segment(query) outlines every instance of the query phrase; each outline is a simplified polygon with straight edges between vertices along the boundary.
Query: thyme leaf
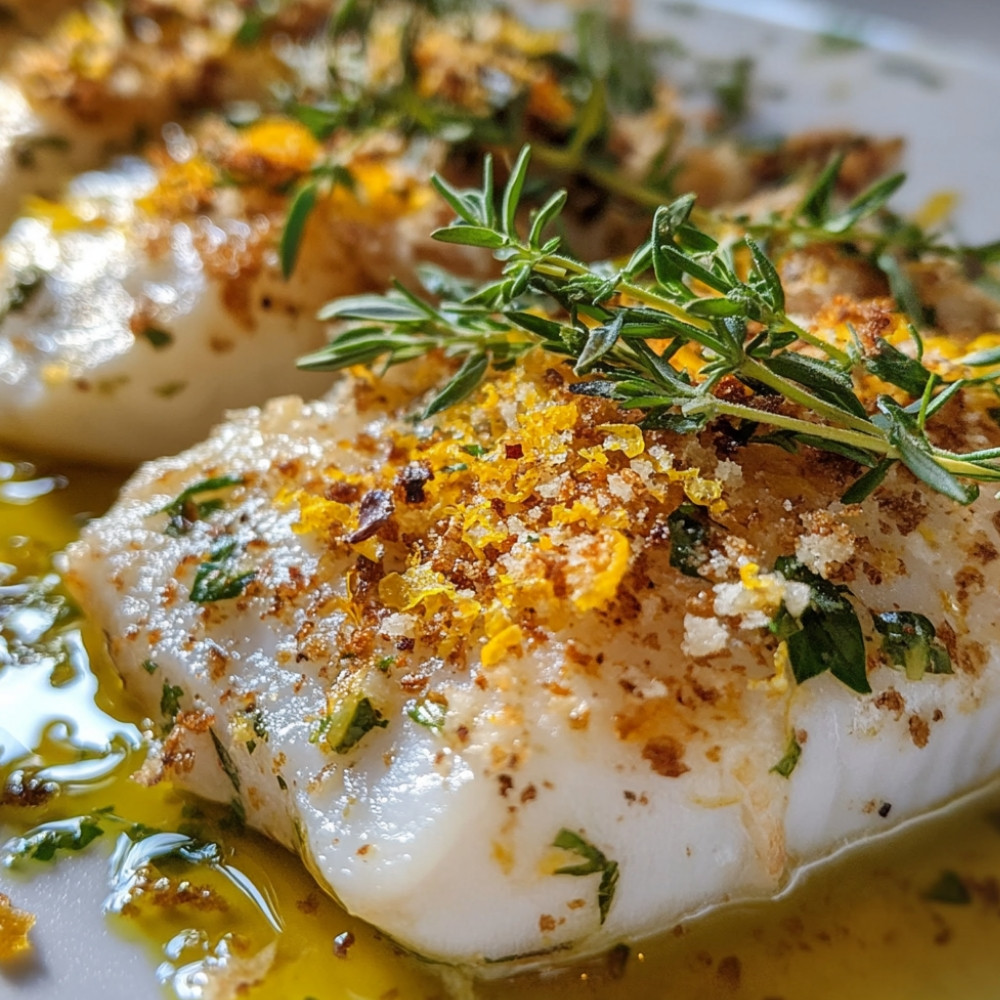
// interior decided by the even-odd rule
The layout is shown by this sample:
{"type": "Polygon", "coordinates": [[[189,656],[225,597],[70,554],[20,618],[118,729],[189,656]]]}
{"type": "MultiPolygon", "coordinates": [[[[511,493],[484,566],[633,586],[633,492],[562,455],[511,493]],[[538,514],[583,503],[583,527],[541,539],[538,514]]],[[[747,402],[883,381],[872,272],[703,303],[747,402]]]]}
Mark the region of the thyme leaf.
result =
{"type": "Polygon", "coordinates": [[[408,709],[407,714],[413,721],[426,728],[439,732],[444,726],[448,708],[448,701],[443,695],[431,693],[419,699],[408,709]]]}
{"type": "Polygon", "coordinates": [[[799,617],[792,616],[783,605],[771,627],[773,632],[785,641],[795,680],[801,683],[828,670],[839,680],[858,693],[871,693],[867,678],[864,639],[856,611],[846,596],[847,588],[829,582],[800,564],[792,557],[780,557],[774,566],[786,579],[809,584],[810,590],[809,604],[799,617]]]}
{"type": "Polygon", "coordinates": [[[190,592],[190,600],[199,603],[208,603],[235,598],[242,594],[246,586],[256,575],[254,570],[241,573],[236,571],[237,541],[231,538],[221,538],[211,550],[208,558],[198,567],[190,592]]]}
{"type": "Polygon", "coordinates": [[[376,728],[386,728],[389,723],[367,697],[361,696],[347,699],[318,720],[309,737],[310,742],[318,744],[339,754],[347,753],[369,732],[376,728]]]}
{"type": "Polygon", "coordinates": [[[903,669],[908,679],[917,681],[926,673],[939,674],[952,672],[950,657],[945,647],[937,640],[935,626],[924,616],[915,612],[894,612],[872,613],[873,625],[882,638],[882,651],[891,664],[903,669]]]}
{"type": "Polygon", "coordinates": [[[290,278],[295,269],[307,221],[315,206],[319,188],[318,183],[314,180],[308,180],[298,188],[291,200],[279,244],[279,253],[282,275],[286,280],[290,278]]]}
{"type": "Polygon", "coordinates": [[[2,862],[7,867],[11,867],[21,860],[28,859],[44,862],[52,861],[59,850],[81,851],[104,832],[96,816],[85,815],[63,820],[59,820],[40,825],[23,836],[13,838],[3,845],[2,862]]]}
{"type": "Polygon", "coordinates": [[[613,900],[619,877],[619,863],[609,859],[597,848],[586,840],[579,834],[567,828],[559,830],[552,846],[577,854],[584,860],[580,863],[557,868],[554,874],[561,875],[584,876],[596,873],[601,874],[598,890],[598,905],[601,925],[605,922],[613,900]]]}
{"type": "Polygon", "coordinates": [[[194,499],[208,493],[214,493],[244,483],[243,477],[225,475],[201,480],[186,488],[176,497],[161,508],[157,513],[167,513],[169,520],[164,532],[169,535],[176,537],[187,533],[194,522],[205,519],[212,513],[222,508],[223,502],[221,498],[214,497],[203,500],[194,499]]]}
{"type": "Polygon", "coordinates": [[[798,763],[802,753],[802,748],[793,733],[790,737],[786,751],[782,758],[775,765],[770,768],[770,772],[775,773],[786,779],[790,777],[798,763]]]}

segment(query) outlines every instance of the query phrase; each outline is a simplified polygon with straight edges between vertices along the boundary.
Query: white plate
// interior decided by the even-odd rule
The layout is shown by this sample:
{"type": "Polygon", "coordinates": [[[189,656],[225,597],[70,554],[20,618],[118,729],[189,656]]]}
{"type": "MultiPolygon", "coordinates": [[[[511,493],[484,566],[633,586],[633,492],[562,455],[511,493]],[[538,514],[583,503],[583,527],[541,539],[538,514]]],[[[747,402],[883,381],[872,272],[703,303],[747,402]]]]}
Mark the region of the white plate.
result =
{"type": "MultiPolygon", "coordinates": [[[[1000,71],[979,54],[977,47],[945,47],[913,28],[828,7],[788,0],[754,4],[757,17],[741,15],[742,2],[719,0],[705,4],[650,2],[637,4],[639,21],[649,33],[674,35],[693,56],[723,60],[749,54],[755,61],[754,113],[749,126],[761,136],[827,127],[907,138],[905,164],[911,179],[897,205],[914,211],[933,195],[946,190],[957,194],[956,235],[966,242],[986,241],[1000,234],[1000,198],[996,194],[996,164],[1000,147],[1000,71]],[[865,41],[859,46],[831,43],[825,32],[865,41]]],[[[22,1000],[45,1000],[65,996],[80,1000],[156,1000],[163,997],[148,954],[115,934],[100,916],[106,889],[106,853],[99,842],[82,856],[62,859],[30,882],[0,873],[0,888],[16,889],[17,902],[37,914],[34,960],[14,971],[0,972],[0,997],[22,1000]]],[[[17,705],[0,705],[0,728],[6,713],[17,712],[17,705]]],[[[679,60],[680,72],[690,72],[692,59],[679,60]]]]}

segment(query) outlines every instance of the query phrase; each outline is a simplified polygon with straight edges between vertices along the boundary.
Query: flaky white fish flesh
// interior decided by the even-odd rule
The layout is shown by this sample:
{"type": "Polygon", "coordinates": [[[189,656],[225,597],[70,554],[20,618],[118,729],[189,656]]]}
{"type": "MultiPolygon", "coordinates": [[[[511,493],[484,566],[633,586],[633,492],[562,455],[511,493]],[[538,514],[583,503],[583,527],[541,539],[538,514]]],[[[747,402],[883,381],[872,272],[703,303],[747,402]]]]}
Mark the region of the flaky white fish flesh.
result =
{"type": "MultiPolygon", "coordinates": [[[[489,974],[636,940],[728,899],[775,894],[800,866],[942,805],[1000,770],[1000,653],[996,606],[1000,577],[998,503],[988,494],[966,509],[932,492],[900,470],[859,507],[837,501],[854,472],[839,457],[735,443],[722,428],[691,438],[637,430],[606,402],[567,393],[560,373],[531,358],[525,370],[494,376],[468,401],[426,423],[406,421],[420,389],[441,377],[432,367],[388,381],[347,379],[323,402],[285,398],[233,416],[195,449],[145,465],[106,516],[90,524],[68,553],[70,583],[89,616],[102,627],[127,688],[165,739],[146,771],[238,808],[253,825],[300,854],[319,882],[349,909],[422,956],[489,974]],[[841,587],[864,636],[853,689],[827,672],[796,685],[790,676],[787,645],[770,626],[784,613],[801,622],[824,584],[841,587]],[[920,615],[934,630],[910,661],[895,655],[875,624],[892,614],[920,615]],[[695,551],[699,576],[677,568],[695,551]]],[[[969,408],[955,424],[967,444],[997,441],[988,417],[969,408]]]]}

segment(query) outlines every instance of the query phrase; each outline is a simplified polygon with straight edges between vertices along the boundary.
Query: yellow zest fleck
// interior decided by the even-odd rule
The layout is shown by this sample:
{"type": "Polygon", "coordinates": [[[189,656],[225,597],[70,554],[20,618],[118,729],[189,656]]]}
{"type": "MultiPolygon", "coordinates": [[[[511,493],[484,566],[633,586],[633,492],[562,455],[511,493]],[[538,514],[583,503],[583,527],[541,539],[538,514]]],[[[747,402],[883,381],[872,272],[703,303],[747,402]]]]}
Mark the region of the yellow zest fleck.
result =
{"type": "Polygon", "coordinates": [[[349,165],[354,182],[352,189],[341,185],[335,186],[326,201],[326,209],[334,219],[364,222],[377,222],[392,221],[408,214],[418,211],[430,203],[433,195],[429,186],[413,177],[391,171],[384,163],[373,160],[349,165]]]}
{"type": "Polygon", "coordinates": [[[244,155],[260,157],[277,168],[297,173],[303,173],[310,169],[320,155],[321,147],[310,131],[301,123],[285,118],[265,118],[249,126],[241,133],[238,151],[244,155]]]}
{"type": "Polygon", "coordinates": [[[14,907],[9,897],[0,891],[0,961],[8,961],[21,955],[30,949],[31,945],[28,935],[36,920],[34,915],[14,907]]]}
{"type": "Polygon", "coordinates": [[[603,542],[601,555],[606,559],[604,568],[598,568],[599,560],[590,558],[585,566],[573,566],[567,576],[577,584],[572,595],[573,602],[579,610],[586,611],[603,607],[615,597],[619,586],[628,569],[630,554],[629,540],[619,530],[602,531],[595,541],[603,542]]]}
{"type": "Polygon", "coordinates": [[[69,47],[66,53],[68,67],[71,72],[83,79],[98,80],[106,78],[114,66],[120,32],[110,15],[102,18],[100,8],[89,12],[71,11],[58,23],[53,43],[61,48],[69,47]]]}
{"type": "Polygon", "coordinates": [[[483,627],[487,637],[491,639],[511,624],[510,618],[504,605],[500,600],[494,600],[485,612],[483,627]]]}
{"type": "Polygon", "coordinates": [[[450,616],[445,629],[443,637],[437,641],[435,648],[437,656],[447,657],[458,647],[466,642],[476,622],[482,614],[482,605],[474,598],[454,596],[449,608],[450,616]]]}
{"type": "Polygon", "coordinates": [[[379,582],[379,597],[386,606],[397,611],[408,611],[423,603],[429,612],[433,609],[426,607],[433,597],[454,598],[458,595],[453,584],[427,564],[417,563],[409,567],[403,574],[393,573],[388,574],[379,582]]]}
{"type": "Polygon", "coordinates": [[[650,454],[657,472],[664,475],[672,482],[679,482],[689,500],[698,505],[707,507],[712,515],[719,515],[727,509],[727,505],[722,498],[723,487],[719,480],[703,478],[697,468],[679,470],[673,468],[673,455],[662,449],[654,449],[650,454]]]}
{"type": "Polygon", "coordinates": [[[509,847],[502,844],[497,841],[493,841],[491,847],[492,856],[506,876],[513,870],[514,860],[513,854],[509,847]]]}
{"type": "Polygon", "coordinates": [[[758,564],[751,562],[747,562],[740,566],[740,573],[741,581],[746,588],[752,590],[764,589],[767,583],[759,577],[760,568],[758,564]]]}
{"type": "MultiPolygon", "coordinates": [[[[718,514],[724,511],[727,506],[722,497],[722,485],[720,481],[713,479],[705,479],[696,474],[685,478],[683,484],[686,496],[693,502],[702,506],[708,507],[711,513],[718,514]]],[[[688,472],[693,470],[684,470],[688,472]]]]}
{"type": "Polygon", "coordinates": [[[608,466],[608,459],[605,450],[601,447],[580,448],[577,453],[586,460],[580,471],[586,473],[595,471],[608,466]]]}
{"type": "Polygon", "coordinates": [[[215,167],[199,155],[182,162],[169,162],[160,171],[156,187],[147,195],[138,200],[138,206],[151,215],[177,216],[183,213],[194,211],[208,200],[219,183],[219,176],[215,167]]]}
{"type": "Polygon", "coordinates": [[[914,214],[914,221],[919,228],[930,229],[938,228],[949,220],[958,204],[959,198],[957,192],[950,190],[942,190],[931,195],[914,214]]]}
{"type": "Polygon", "coordinates": [[[570,403],[545,406],[528,412],[520,418],[521,431],[521,442],[527,454],[528,450],[549,455],[562,450],[564,446],[558,436],[562,433],[573,429],[579,418],[579,410],[575,403],[570,403]]]}
{"type": "Polygon", "coordinates": [[[525,56],[536,58],[561,52],[564,45],[565,37],[563,32],[551,30],[547,31],[530,27],[521,22],[515,16],[501,16],[496,37],[497,45],[510,48],[525,56]]]}
{"type": "Polygon", "coordinates": [[[781,641],[776,648],[773,659],[775,671],[771,678],[761,679],[750,679],[747,683],[748,689],[764,691],[775,694],[783,694],[788,690],[791,665],[786,641],[781,641]]]}
{"type": "Polygon", "coordinates": [[[463,515],[462,534],[463,541],[479,554],[489,545],[497,545],[506,540],[509,531],[490,506],[468,506],[463,515]]]}
{"type": "MultiPolygon", "coordinates": [[[[693,343],[688,343],[680,348],[670,359],[670,364],[679,371],[684,371],[693,376],[697,375],[704,366],[705,360],[700,347],[693,343]]],[[[664,348],[670,342],[662,341],[664,348]]]]}
{"type": "MultiPolygon", "coordinates": [[[[328,532],[334,528],[352,530],[357,527],[357,514],[350,506],[302,491],[297,491],[291,499],[298,504],[300,514],[299,521],[293,525],[293,530],[299,534],[328,532]]],[[[279,502],[285,496],[283,492],[278,495],[279,502]]]]}
{"type": "Polygon", "coordinates": [[[635,424],[621,423],[623,424],[609,424],[599,425],[597,429],[607,433],[603,446],[606,451],[622,451],[630,459],[642,454],[645,449],[645,440],[641,428],[635,424]]]}
{"type": "Polygon", "coordinates": [[[519,625],[513,624],[498,633],[483,646],[481,653],[481,663],[486,669],[495,666],[503,660],[510,651],[520,646],[525,638],[519,625]]]}
{"type": "Polygon", "coordinates": [[[62,385],[70,379],[71,373],[69,366],[64,363],[53,363],[45,365],[41,368],[40,374],[42,382],[48,386],[55,386],[62,385]]]}
{"type": "MultiPolygon", "coordinates": [[[[613,510],[601,510],[590,500],[575,500],[571,508],[561,504],[554,505],[550,514],[550,525],[555,526],[584,522],[592,531],[602,527],[623,528],[628,524],[628,515],[623,509],[617,508],[613,510]]],[[[551,549],[551,540],[548,545],[551,549]]]]}
{"type": "Polygon", "coordinates": [[[944,591],[939,591],[939,598],[943,607],[945,608],[946,612],[954,616],[962,617],[962,608],[952,593],[944,591]]]}
{"type": "MultiPolygon", "coordinates": [[[[925,349],[931,347],[942,356],[951,360],[969,354],[982,351],[993,350],[1000,346],[1000,333],[992,332],[978,335],[965,345],[959,339],[947,336],[928,338],[932,343],[925,342],[925,349]]],[[[966,377],[972,377],[996,372],[1000,365],[991,365],[974,368],[963,366],[966,377]]]]}
{"type": "Polygon", "coordinates": [[[61,202],[52,201],[35,195],[28,195],[24,201],[24,211],[26,215],[48,223],[54,233],[69,232],[84,228],[99,228],[105,224],[103,220],[88,220],[84,218],[67,205],[61,202]]]}
{"type": "Polygon", "coordinates": [[[785,591],[781,577],[771,573],[761,574],[759,564],[748,562],[740,566],[740,578],[743,586],[746,590],[755,593],[754,603],[758,609],[763,610],[777,609],[784,598],[785,591]]]}
{"type": "Polygon", "coordinates": [[[521,503],[531,495],[540,478],[538,467],[532,467],[517,476],[513,489],[502,491],[500,495],[505,502],[516,504],[521,503]]]}

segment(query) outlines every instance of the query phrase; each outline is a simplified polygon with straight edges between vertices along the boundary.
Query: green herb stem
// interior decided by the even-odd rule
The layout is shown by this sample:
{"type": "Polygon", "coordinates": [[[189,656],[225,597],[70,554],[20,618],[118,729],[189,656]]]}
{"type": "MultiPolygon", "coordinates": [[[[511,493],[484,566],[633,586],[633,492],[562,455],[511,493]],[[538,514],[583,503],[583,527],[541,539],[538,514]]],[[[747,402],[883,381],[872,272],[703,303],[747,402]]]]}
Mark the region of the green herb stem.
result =
{"type": "MultiPolygon", "coordinates": [[[[811,410],[821,417],[877,439],[881,432],[871,422],[849,413],[840,408],[826,402],[789,380],[777,375],[752,358],[745,358],[740,367],[740,374],[769,386],[791,401],[811,410]]],[[[774,424],[771,414],[757,417],[774,424]]]]}
{"type": "Polygon", "coordinates": [[[893,458],[900,457],[892,445],[879,434],[877,428],[872,427],[873,433],[869,434],[759,410],[749,406],[730,402],[709,395],[697,398],[683,405],[682,409],[685,414],[707,413],[713,416],[725,415],[767,424],[771,426],[823,439],[867,451],[871,451],[893,458]]]}

